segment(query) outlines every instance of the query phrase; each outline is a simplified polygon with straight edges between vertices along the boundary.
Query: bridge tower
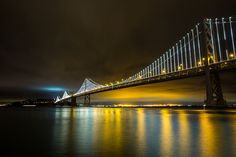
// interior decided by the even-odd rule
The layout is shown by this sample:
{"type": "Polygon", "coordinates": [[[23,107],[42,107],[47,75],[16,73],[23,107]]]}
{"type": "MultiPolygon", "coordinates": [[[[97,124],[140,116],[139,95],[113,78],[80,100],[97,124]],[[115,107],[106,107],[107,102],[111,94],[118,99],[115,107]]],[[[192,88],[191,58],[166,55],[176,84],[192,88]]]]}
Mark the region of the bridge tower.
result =
{"type": "Polygon", "coordinates": [[[84,106],[89,106],[90,104],[90,95],[88,94],[89,95],[85,95],[84,100],[84,106]]]}
{"type": "Polygon", "coordinates": [[[203,46],[204,55],[205,59],[205,66],[206,86],[206,98],[205,102],[207,106],[222,106],[226,105],[226,101],[224,100],[223,95],[220,78],[219,73],[220,72],[215,71],[208,66],[216,61],[217,57],[216,53],[212,52],[214,51],[214,46],[212,40],[213,42],[214,37],[212,34],[213,29],[211,28],[211,24],[209,20],[207,19],[206,18],[203,22],[203,28],[202,26],[203,34],[203,43],[205,43],[205,46],[203,46]]]}

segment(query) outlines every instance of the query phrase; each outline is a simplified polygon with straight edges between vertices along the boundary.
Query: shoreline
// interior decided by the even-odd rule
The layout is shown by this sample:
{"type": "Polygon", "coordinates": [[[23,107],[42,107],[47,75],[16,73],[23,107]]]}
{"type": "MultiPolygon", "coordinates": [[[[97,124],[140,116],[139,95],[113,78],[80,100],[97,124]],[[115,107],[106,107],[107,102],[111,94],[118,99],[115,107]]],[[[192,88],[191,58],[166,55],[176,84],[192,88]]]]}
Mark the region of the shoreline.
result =
{"type": "Polygon", "coordinates": [[[29,106],[1,106],[0,109],[7,108],[26,108],[131,108],[135,109],[135,108],[152,109],[180,109],[193,110],[197,109],[206,110],[220,110],[218,109],[225,110],[235,110],[236,108],[236,106],[203,106],[154,106],[127,106],[123,107],[121,106],[116,107],[110,106],[112,105],[102,107],[100,106],[55,106],[51,105],[43,106],[31,105],[27,105],[29,106]]]}

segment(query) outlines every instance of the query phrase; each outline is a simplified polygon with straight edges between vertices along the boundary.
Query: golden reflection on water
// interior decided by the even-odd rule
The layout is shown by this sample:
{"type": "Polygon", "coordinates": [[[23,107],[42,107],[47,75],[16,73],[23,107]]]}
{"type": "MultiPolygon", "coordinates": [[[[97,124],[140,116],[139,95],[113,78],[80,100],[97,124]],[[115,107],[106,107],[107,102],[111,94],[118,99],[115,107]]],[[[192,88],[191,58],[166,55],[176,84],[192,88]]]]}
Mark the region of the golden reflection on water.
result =
{"type": "Polygon", "coordinates": [[[137,115],[136,113],[137,119],[137,134],[136,132],[137,138],[137,142],[136,142],[138,147],[140,151],[140,155],[139,153],[140,156],[145,156],[146,143],[145,135],[146,131],[145,128],[146,130],[145,121],[145,116],[144,109],[140,108],[138,109],[137,110],[137,115]]]}
{"type": "MultiPolygon", "coordinates": [[[[233,147],[236,146],[236,118],[233,122],[233,126],[232,124],[233,128],[232,128],[234,133],[232,137],[233,140],[234,138],[234,143],[232,143],[233,147]]],[[[234,153],[236,157],[236,149],[232,149],[234,150],[233,155],[234,153]]]]}
{"type": "Polygon", "coordinates": [[[170,115],[169,110],[161,110],[160,112],[161,118],[160,116],[161,120],[161,126],[160,130],[161,138],[161,145],[160,143],[161,148],[162,156],[171,156],[172,154],[172,146],[173,140],[172,142],[173,137],[172,126],[171,113],[170,115]]]}
{"type": "Polygon", "coordinates": [[[188,150],[192,148],[189,148],[189,143],[191,143],[191,134],[188,118],[188,113],[187,115],[186,111],[178,111],[178,115],[179,129],[179,136],[178,143],[180,148],[179,151],[180,149],[179,153],[180,151],[180,156],[190,156],[190,151],[191,150],[188,150]]]}
{"type": "Polygon", "coordinates": [[[119,108],[59,108],[56,109],[55,118],[54,140],[57,145],[58,150],[65,154],[72,153],[72,154],[81,155],[87,154],[89,156],[146,156],[178,156],[182,157],[187,156],[213,157],[221,156],[225,153],[232,155],[236,155],[236,152],[231,145],[236,145],[236,114],[226,114],[208,113],[201,110],[197,111],[161,109],[153,109],[135,108],[131,109],[119,108]],[[221,147],[224,140],[224,145],[230,145],[226,147],[221,147]],[[218,120],[223,117],[225,120],[218,120]],[[224,129],[226,127],[229,129],[224,129]]]}
{"type": "MultiPolygon", "coordinates": [[[[104,138],[101,139],[102,143],[97,143],[97,145],[102,145],[102,149],[106,151],[103,152],[105,153],[109,152],[112,147],[113,153],[118,154],[122,153],[121,152],[120,150],[122,149],[121,140],[122,135],[121,134],[122,129],[121,118],[121,109],[114,110],[110,109],[104,109],[104,115],[105,113],[104,120],[104,124],[100,124],[102,125],[101,129],[101,133],[102,131],[104,135],[104,138]]],[[[96,136],[101,136],[98,134],[96,134],[96,136]]],[[[107,154],[102,154],[105,155],[107,154]]],[[[100,110],[102,110],[101,108],[100,110]]]]}
{"type": "Polygon", "coordinates": [[[203,157],[207,157],[212,156],[217,157],[218,155],[217,148],[218,148],[216,144],[217,136],[216,138],[217,132],[221,131],[219,130],[221,129],[216,127],[217,123],[212,123],[210,119],[211,118],[209,114],[205,113],[201,113],[199,119],[200,127],[199,125],[200,131],[200,135],[199,139],[200,143],[200,152],[203,157]]]}

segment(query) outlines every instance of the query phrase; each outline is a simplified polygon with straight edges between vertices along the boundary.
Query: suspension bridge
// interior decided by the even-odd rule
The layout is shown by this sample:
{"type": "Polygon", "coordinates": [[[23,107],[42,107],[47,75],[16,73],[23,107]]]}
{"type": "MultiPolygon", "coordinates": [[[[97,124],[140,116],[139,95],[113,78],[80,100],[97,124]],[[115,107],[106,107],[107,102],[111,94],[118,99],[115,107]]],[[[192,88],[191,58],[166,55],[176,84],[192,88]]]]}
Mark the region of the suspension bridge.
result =
{"type": "Polygon", "coordinates": [[[95,82],[91,78],[86,78],[77,92],[70,94],[66,91],[64,93],[62,97],[57,96],[55,103],[59,103],[70,100],[72,105],[76,105],[76,97],[84,97],[84,105],[90,105],[90,95],[93,94],[118,89],[125,88],[147,84],[156,83],[173,80],[203,75],[205,75],[206,93],[205,105],[226,105],[223,95],[221,85],[219,74],[222,71],[232,70],[236,68],[236,53],[235,49],[236,27],[236,17],[228,17],[226,18],[209,18],[204,20],[196,25],[176,43],[149,65],[133,75],[118,82],[102,85],[95,82]]]}

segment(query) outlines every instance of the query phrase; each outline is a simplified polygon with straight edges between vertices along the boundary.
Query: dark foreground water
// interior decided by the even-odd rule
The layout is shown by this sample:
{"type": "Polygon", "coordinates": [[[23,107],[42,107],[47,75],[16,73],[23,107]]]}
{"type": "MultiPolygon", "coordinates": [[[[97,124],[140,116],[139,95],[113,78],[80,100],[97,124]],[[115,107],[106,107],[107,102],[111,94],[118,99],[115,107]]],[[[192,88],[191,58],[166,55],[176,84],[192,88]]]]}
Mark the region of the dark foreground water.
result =
{"type": "Polygon", "coordinates": [[[211,110],[163,109],[121,108],[26,108],[0,108],[0,157],[16,156],[37,156],[44,157],[48,156],[69,157],[81,157],[85,156],[92,157],[114,157],[118,156],[133,157],[142,157],[146,156],[155,157],[157,156],[164,157],[172,156],[177,157],[186,157],[190,156],[203,157],[236,157],[236,110],[221,111],[211,110]]]}

